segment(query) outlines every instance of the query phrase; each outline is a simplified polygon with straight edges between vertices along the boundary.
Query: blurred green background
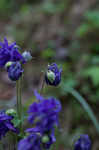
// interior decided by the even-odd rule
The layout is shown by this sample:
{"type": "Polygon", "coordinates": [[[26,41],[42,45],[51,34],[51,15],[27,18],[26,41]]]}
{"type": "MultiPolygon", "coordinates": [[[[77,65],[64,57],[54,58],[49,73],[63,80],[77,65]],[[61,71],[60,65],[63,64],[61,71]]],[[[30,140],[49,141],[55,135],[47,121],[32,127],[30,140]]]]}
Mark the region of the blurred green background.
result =
{"type": "MultiPolygon", "coordinates": [[[[22,51],[28,50],[32,53],[33,59],[32,61],[25,65],[25,69],[23,87],[23,103],[25,107],[32,103],[34,99],[33,94],[33,89],[40,89],[42,81],[43,76],[43,72],[47,68],[48,63],[55,62],[61,67],[63,68],[62,77],[62,81],[58,88],[52,87],[48,87],[46,86],[43,92],[43,95],[48,96],[54,96],[60,100],[62,104],[62,111],[60,114],[60,130],[56,132],[57,140],[56,144],[54,145],[54,149],[61,150],[71,150],[74,142],[79,135],[83,133],[88,133],[92,140],[92,150],[99,150],[99,137],[93,124],[89,117],[82,107],[72,95],[68,91],[68,87],[71,87],[77,90],[86,100],[92,108],[98,119],[99,119],[99,0],[33,0],[0,0],[0,38],[2,39],[6,36],[9,42],[14,41],[21,47],[22,51]]],[[[15,96],[15,84],[10,81],[7,76],[5,70],[0,70],[0,107],[3,108],[14,107],[16,99],[15,96]]]]}

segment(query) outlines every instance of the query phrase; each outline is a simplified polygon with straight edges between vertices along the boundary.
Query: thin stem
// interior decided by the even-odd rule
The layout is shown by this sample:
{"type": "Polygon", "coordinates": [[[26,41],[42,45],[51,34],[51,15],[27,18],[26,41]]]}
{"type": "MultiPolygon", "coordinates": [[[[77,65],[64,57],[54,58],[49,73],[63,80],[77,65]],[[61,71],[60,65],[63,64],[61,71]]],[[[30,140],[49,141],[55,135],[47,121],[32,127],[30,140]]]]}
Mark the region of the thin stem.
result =
{"type": "Polygon", "coordinates": [[[17,136],[15,136],[14,141],[13,145],[14,143],[13,147],[13,150],[16,150],[17,140],[17,136]]]}
{"type": "Polygon", "coordinates": [[[43,92],[43,90],[45,86],[45,80],[43,79],[40,91],[40,94],[44,93],[43,92]]]}
{"type": "Polygon", "coordinates": [[[22,97],[21,92],[22,94],[22,85],[21,87],[22,82],[22,78],[20,78],[19,81],[19,100],[20,112],[20,121],[22,118],[22,97]]]}
{"type": "Polygon", "coordinates": [[[19,81],[16,81],[16,90],[17,102],[17,113],[19,117],[19,81]]]}
{"type": "Polygon", "coordinates": [[[0,143],[0,150],[4,150],[3,147],[2,140],[0,143]]]}
{"type": "MultiPolygon", "coordinates": [[[[22,118],[22,96],[21,95],[22,91],[21,93],[22,87],[21,89],[22,83],[22,79],[21,78],[16,82],[16,86],[17,92],[16,90],[17,94],[17,111],[19,119],[21,122],[22,118]]],[[[22,130],[22,123],[20,122],[20,126],[20,130],[22,130]]]]}
{"type": "Polygon", "coordinates": [[[94,125],[98,133],[99,133],[99,123],[94,113],[89,105],[86,101],[77,91],[72,88],[68,89],[68,92],[72,94],[81,104],[85,110],[88,114],[94,125]]]}
{"type": "Polygon", "coordinates": [[[45,82],[44,73],[43,73],[41,81],[40,94],[44,93],[43,92],[43,90],[45,86],[45,82]]]}
{"type": "Polygon", "coordinates": [[[9,150],[11,150],[10,147],[10,141],[8,145],[9,145],[9,150]]]}
{"type": "Polygon", "coordinates": [[[15,141],[14,146],[14,150],[18,149],[17,148],[17,144],[18,140],[17,142],[17,136],[15,136],[15,140],[14,143],[15,141]]]}

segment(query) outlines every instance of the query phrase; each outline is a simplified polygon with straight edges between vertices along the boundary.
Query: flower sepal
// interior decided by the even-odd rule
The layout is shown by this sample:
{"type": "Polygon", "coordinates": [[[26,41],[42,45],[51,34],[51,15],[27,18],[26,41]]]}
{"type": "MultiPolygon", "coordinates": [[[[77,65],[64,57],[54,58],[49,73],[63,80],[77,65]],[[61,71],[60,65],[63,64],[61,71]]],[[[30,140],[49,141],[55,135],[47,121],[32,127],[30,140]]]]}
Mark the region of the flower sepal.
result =
{"type": "Polygon", "coordinates": [[[10,61],[5,64],[5,68],[8,69],[13,63],[14,62],[10,61]]]}

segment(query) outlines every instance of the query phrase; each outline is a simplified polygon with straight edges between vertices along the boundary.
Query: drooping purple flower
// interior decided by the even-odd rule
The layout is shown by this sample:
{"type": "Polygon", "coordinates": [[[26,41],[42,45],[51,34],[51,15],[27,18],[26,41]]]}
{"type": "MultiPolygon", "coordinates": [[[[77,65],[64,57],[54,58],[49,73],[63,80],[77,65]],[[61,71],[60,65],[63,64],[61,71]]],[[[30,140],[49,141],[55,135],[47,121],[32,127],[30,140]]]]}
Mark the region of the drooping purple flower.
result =
{"type": "Polygon", "coordinates": [[[79,139],[75,142],[74,149],[75,150],[91,150],[91,141],[88,135],[86,134],[82,134],[84,135],[81,135],[79,139]]]}
{"type": "Polygon", "coordinates": [[[21,76],[23,72],[22,66],[21,66],[20,62],[13,62],[8,68],[7,66],[8,77],[13,81],[14,81],[18,80],[21,76]]]}
{"type": "Polygon", "coordinates": [[[27,137],[21,140],[20,141],[18,145],[18,150],[23,150],[24,146],[25,148],[25,150],[41,150],[45,149],[48,150],[52,144],[56,141],[54,134],[50,133],[52,134],[45,133],[41,134],[39,129],[37,128],[30,128],[32,129],[28,129],[25,131],[29,133],[29,135],[27,137]]]}
{"type": "Polygon", "coordinates": [[[18,144],[18,150],[24,150],[22,149],[29,150],[42,150],[41,147],[41,143],[40,136],[39,135],[34,133],[35,134],[31,134],[25,138],[21,140],[20,141],[18,144]]]}
{"type": "Polygon", "coordinates": [[[13,132],[18,133],[18,130],[16,129],[11,121],[13,118],[12,116],[8,116],[5,112],[5,111],[1,112],[0,113],[0,139],[4,136],[5,136],[8,131],[12,131],[13,132]]]}
{"type": "Polygon", "coordinates": [[[44,128],[45,129],[49,130],[53,128],[53,126],[58,125],[58,116],[61,109],[61,105],[59,101],[54,98],[52,98],[44,99],[43,97],[36,93],[37,99],[41,101],[37,102],[35,102],[31,105],[30,106],[28,111],[29,115],[29,118],[28,118],[30,122],[30,123],[34,124],[33,123],[37,124],[35,125],[41,129],[39,130],[43,132],[44,128]]]}
{"type": "Polygon", "coordinates": [[[38,100],[39,101],[35,102],[31,105],[30,106],[28,111],[29,115],[29,122],[34,125],[35,125],[35,127],[27,129],[26,132],[30,133],[29,134],[26,138],[21,140],[19,143],[19,149],[17,150],[22,150],[23,146],[22,145],[26,146],[25,145],[25,144],[27,145],[27,149],[25,150],[41,150],[45,149],[48,150],[55,141],[56,141],[55,136],[55,126],[58,126],[58,116],[61,109],[61,105],[59,101],[54,98],[50,98],[46,99],[44,98],[39,94],[35,91],[35,95],[38,100]],[[36,139],[34,142],[33,137],[37,138],[36,139]]]}
{"type": "Polygon", "coordinates": [[[4,37],[4,42],[0,42],[0,67],[4,67],[7,62],[12,61],[14,62],[19,61],[23,63],[25,63],[25,61],[23,57],[19,51],[18,52],[18,47],[15,42],[11,43],[12,44],[8,44],[8,40],[5,38],[4,37]]]}
{"type": "Polygon", "coordinates": [[[61,80],[61,75],[62,69],[59,69],[56,63],[52,63],[50,66],[49,64],[46,72],[45,75],[45,80],[48,85],[56,86],[59,85],[59,84],[61,80]]]}
{"type": "Polygon", "coordinates": [[[56,139],[53,131],[52,133],[48,132],[50,133],[45,133],[42,137],[41,142],[42,140],[42,144],[45,150],[46,148],[46,150],[50,149],[51,145],[56,142],[56,139]]]}

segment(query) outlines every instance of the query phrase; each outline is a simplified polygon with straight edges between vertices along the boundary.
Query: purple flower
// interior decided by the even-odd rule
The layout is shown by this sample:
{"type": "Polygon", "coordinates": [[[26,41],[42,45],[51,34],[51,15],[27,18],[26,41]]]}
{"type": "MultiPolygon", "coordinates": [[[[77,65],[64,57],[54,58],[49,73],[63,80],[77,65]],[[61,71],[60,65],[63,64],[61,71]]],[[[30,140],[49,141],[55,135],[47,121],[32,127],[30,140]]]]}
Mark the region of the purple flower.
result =
{"type": "Polygon", "coordinates": [[[41,143],[40,136],[39,135],[34,133],[35,134],[31,134],[25,138],[21,140],[20,141],[18,145],[18,150],[24,150],[22,149],[29,150],[42,150],[41,147],[41,143]]]}
{"type": "Polygon", "coordinates": [[[27,131],[29,134],[30,135],[25,138],[21,140],[20,141],[18,145],[18,150],[23,150],[25,146],[25,150],[41,150],[45,149],[48,150],[50,147],[56,140],[53,134],[46,134],[48,133],[44,134],[41,134],[39,129],[35,128],[30,128],[32,129],[27,129],[26,133],[27,131]]]}
{"type": "Polygon", "coordinates": [[[86,134],[82,135],[81,135],[79,139],[75,142],[74,149],[75,150],[91,150],[91,141],[88,135],[86,134]]]}
{"type": "Polygon", "coordinates": [[[15,42],[11,44],[8,44],[8,42],[6,38],[4,38],[4,42],[0,42],[0,67],[4,67],[7,62],[11,61],[15,62],[16,61],[22,61],[20,62],[25,63],[25,61],[23,57],[19,51],[18,52],[18,47],[15,42]]]}
{"type": "Polygon", "coordinates": [[[61,105],[59,101],[54,98],[51,98],[45,99],[36,92],[35,92],[38,100],[40,100],[39,102],[35,102],[31,105],[30,106],[28,111],[29,115],[29,118],[28,118],[30,122],[30,123],[34,124],[32,123],[36,124],[37,127],[40,128],[40,131],[45,132],[45,130],[48,130],[53,129],[53,126],[58,125],[58,116],[61,109],[61,105]]]}
{"type": "Polygon", "coordinates": [[[16,129],[11,121],[13,118],[12,116],[8,116],[5,112],[0,112],[0,139],[4,136],[5,136],[8,131],[12,131],[13,132],[18,133],[18,130],[16,129]]]}
{"type": "Polygon", "coordinates": [[[22,66],[21,66],[20,62],[13,62],[8,68],[7,66],[7,70],[9,78],[13,81],[14,81],[18,80],[21,76],[23,72],[22,66]]]}
{"type": "Polygon", "coordinates": [[[51,146],[56,140],[54,135],[55,133],[55,126],[58,126],[58,116],[61,109],[61,105],[59,101],[54,98],[51,98],[45,99],[39,94],[35,91],[35,95],[38,100],[39,101],[35,102],[31,105],[30,106],[28,111],[29,115],[29,122],[34,125],[35,125],[35,127],[27,129],[26,132],[30,133],[29,134],[26,138],[21,140],[19,143],[18,150],[22,150],[24,146],[26,150],[41,150],[46,149],[48,150],[51,146]],[[26,148],[25,146],[26,144],[26,148]]]}
{"type": "Polygon", "coordinates": [[[48,149],[46,150],[50,149],[51,145],[55,142],[56,142],[56,139],[54,135],[54,132],[50,133],[49,131],[49,133],[45,133],[45,135],[43,135],[41,139],[43,147],[45,148],[43,149],[48,149]]]}
{"type": "Polygon", "coordinates": [[[59,69],[56,63],[52,63],[51,65],[48,65],[48,67],[47,71],[45,75],[45,80],[48,85],[56,86],[59,85],[59,84],[61,80],[61,75],[62,69],[59,69]]]}

